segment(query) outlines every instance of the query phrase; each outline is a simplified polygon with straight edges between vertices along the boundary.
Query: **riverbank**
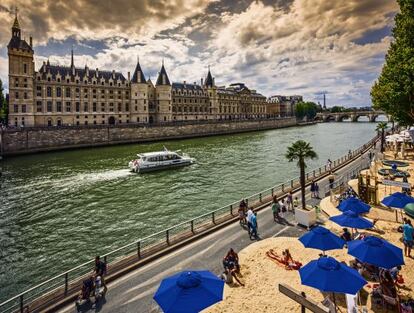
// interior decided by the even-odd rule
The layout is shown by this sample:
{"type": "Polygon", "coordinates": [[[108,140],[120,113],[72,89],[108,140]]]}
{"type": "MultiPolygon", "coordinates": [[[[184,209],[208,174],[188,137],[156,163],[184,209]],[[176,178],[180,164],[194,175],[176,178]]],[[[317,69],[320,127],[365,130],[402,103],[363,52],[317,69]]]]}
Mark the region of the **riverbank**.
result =
{"type": "Polygon", "coordinates": [[[141,143],[181,139],[212,136],[256,131],[290,127],[300,125],[310,125],[315,123],[304,123],[298,124],[295,117],[288,118],[251,120],[239,120],[218,122],[202,121],[195,123],[184,123],[161,125],[147,125],[129,124],[112,126],[110,125],[98,125],[63,127],[29,128],[14,129],[2,130],[0,134],[0,155],[9,156],[49,151],[75,149],[89,147],[116,145],[130,143],[141,143]]]}

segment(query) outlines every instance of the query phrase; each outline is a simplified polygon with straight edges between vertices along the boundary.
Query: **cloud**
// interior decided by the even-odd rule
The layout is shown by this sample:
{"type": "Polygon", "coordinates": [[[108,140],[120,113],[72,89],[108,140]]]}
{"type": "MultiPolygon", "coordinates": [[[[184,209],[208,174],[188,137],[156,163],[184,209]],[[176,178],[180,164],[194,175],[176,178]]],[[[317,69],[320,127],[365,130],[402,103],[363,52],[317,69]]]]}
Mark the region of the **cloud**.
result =
{"type": "MultiPolygon", "coordinates": [[[[13,2],[19,6],[19,15],[24,34],[34,34],[37,67],[48,57],[52,63],[70,64],[70,45],[75,44],[75,61],[76,65],[120,70],[125,74],[134,70],[137,54],[146,76],[156,77],[163,57],[171,80],[194,82],[206,75],[209,64],[219,85],[240,81],[268,96],[275,94],[301,94],[310,100],[319,100],[317,94],[323,91],[328,92],[328,103],[348,105],[370,105],[369,90],[383,63],[385,53],[390,43],[389,31],[393,24],[393,18],[398,9],[396,2],[387,0],[344,1],[340,0],[280,0],[244,1],[222,0],[218,1],[198,0],[119,0],[116,6],[110,0],[76,0],[69,2],[61,0],[34,0],[30,2],[5,0],[0,7],[0,57],[5,56],[5,46],[10,38],[10,27],[14,18],[9,11],[13,2]]],[[[7,64],[0,66],[0,78],[7,77],[7,64]]]]}

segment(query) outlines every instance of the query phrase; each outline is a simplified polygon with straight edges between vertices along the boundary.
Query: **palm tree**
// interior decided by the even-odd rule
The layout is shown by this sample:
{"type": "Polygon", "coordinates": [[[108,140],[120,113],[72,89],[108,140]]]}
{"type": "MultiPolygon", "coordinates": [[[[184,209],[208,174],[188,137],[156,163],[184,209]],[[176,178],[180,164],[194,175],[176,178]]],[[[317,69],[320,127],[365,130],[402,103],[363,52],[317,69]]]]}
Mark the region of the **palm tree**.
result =
{"type": "Polygon", "coordinates": [[[385,134],[385,130],[386,130],[388,126],[387,127],[387,122],[380,122],[377,124],[376,131],[379,133],[381,133],[381,152],[384,152],[384,148],[385,134]]]}
{"type": "Polygon", "coordinates": [[[300,169],[300,182],[301,186],[302,208],[304,209],[306,208],[305,199],[305,170],[306,166],[305,159],[314,159],[318,157],[316,153],[310,145],[310,144],[302,140],[298,140],[291,145],[287,150],[285,156],[288,160],[290,162],[297,160],[297,164],[300,169]]]}

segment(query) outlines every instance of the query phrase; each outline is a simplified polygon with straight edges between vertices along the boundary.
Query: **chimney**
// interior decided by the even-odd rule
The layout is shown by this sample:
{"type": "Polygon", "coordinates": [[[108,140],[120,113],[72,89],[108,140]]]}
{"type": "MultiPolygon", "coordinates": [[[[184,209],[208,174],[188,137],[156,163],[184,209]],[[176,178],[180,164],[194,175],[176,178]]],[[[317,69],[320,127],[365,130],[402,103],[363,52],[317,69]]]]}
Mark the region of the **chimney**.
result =
{"type": "Polygon", "coordinates": [[[112,78],[115,79],[115,70],[112,70],[112,78]]]}
{"type": "Polygon", "coordinates": [[[130,81],[130,72],[128,70],[128,81],[130,81]]]}
{"type": "Polygon", "coordinates": [[[203,78],[201,78],[201,86],[203,86],[203,78]]]}
{"type": "Polygon", "coordinates": [[[96,72],[95,73],[97,78],[99,76],[99,72],[97,67],[96,69],[96,72]]]}
{"type": "Polygon", "coordinates": [[[89,77],[89,67],[85,66],[86,70],[86,76],[89,77]]]}
{"type": "Polygon", "coordinates": [[[213,77],[213,86],[215,86],[215,77],[213,77]]]}
{"type": "Polygon", "coordinates": [[[33,36],[30,36],[29,41],[30,47],[33,48],[32,37],[33,36]]]}
{"type": "Polygon", "coordinates": [[[194,85],[196,85],[196,82],[194,80],[194,85]]]}

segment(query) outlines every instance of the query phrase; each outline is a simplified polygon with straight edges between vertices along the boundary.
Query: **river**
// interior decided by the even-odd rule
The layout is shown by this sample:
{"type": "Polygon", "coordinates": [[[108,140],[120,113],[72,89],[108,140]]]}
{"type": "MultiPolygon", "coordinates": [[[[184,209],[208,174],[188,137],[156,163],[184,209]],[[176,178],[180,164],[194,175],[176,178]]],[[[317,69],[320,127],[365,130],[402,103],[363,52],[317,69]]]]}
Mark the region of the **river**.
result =
{"type": "Polygon", "coordinates": [[[102,254],[141,237],[235,201],[241,198],[285,181],[298,175],[296,164],[287,162],[284,156],[287,146],[297,140],[302,139],[310,142],[320,157],[316,160],[307,162],[310,168],[325,164],[327,159],[334,159],[363,144],[373,137],[376,123],[344,123],[326,123],[303,127],[298,127],[240,134],[145,144],[136,144],[47,153],[17,157],[3,160],[1,182],[0,229],[0,302],[52,276],[90,259],[96,254],[102,254]],[[197,164],[184,168],[140,175],[130,173],[126,167],[128,162],[138,153],[161,150],[164,144],[171,150],[180,149],[196,159],[197,164]]]}

